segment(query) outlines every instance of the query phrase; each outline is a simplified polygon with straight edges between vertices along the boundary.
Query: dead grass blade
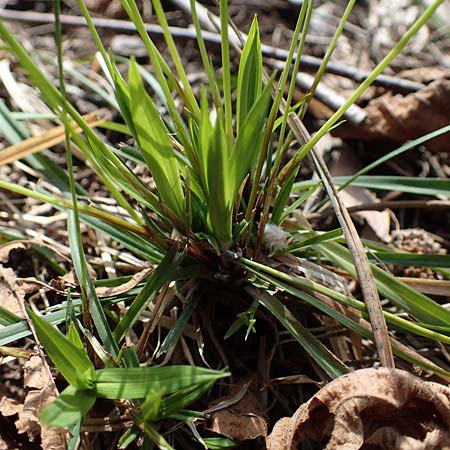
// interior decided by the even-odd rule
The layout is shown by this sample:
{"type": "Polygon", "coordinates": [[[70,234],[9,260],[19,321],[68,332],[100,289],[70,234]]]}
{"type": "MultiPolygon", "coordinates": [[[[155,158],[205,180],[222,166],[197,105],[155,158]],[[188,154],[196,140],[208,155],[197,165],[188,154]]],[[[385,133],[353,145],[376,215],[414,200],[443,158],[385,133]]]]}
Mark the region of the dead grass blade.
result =
{"type": "MultiPolygon", "coordinates": [[[[345,206],[342,201],[326,165],[320,154],[313,148],[311,151],[311,157],[318,172],[329,197],[337,218],[343,230],[344,235],[355,266],[364,300],[369,316],[373,331],[374,339],[381,364],[387,367],[395,367],[394,359],[390,343],[388,331],[384,318],[379,296],[367,256],[362,243],[351,218],[345,206]]],[[[288,120],[289,124],[296,138],[301,142],[307,142],[311,140],[309,133],[298,116],[294,115],[289,115],[288,120]]],[[[286,106],[284,102],[279,106],[283,111],[286,106]]]]}
{"type": "MultiPolygon", "coordinates": [[[[65,129],[63,125],[54,128],[40,135],[32,137],[12,146],[6,148],[0,151],[0,166],[2,166],[16,161],[24,157],[50,147],[54,146],[63,142],[65,138],[65,129]]],[[[106,121],[104,118],[98,118],[97,113],[93,112],[83,117],[90,127],[94,127],[106,121]]],[[[74,127],[74,132],[80,132],[82,128],[74,127]]]]}

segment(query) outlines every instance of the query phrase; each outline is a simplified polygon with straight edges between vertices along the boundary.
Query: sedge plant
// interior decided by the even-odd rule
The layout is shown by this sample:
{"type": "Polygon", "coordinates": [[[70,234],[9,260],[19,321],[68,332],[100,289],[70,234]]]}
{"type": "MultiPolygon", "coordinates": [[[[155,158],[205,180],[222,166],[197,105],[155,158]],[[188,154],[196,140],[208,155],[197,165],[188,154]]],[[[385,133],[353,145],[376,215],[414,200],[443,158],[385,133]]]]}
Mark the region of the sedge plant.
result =
{"type": "MultiPolygon", "coordinates": [[[[371,278],[377,294],[389,302],[380,315],[391,334],[375,338],[370,325],[370,305],[348,292],[345,279],[334,270],[358,280],[354,254],[346,228],[323,232],[315,229],[297,213],[303,202],[325,181],[298,180],[298,169],[319,139],[337,125],[344,112],[386,67],[442,2],[434,1],[406,35],[343,106],[311,138],[302,131],[300,118],[308,103],[290,106],[295,79],[289,76],[294,53],[296,74],[314,2],[302,2],[285,70],[268,76],[263,65],[257,18],[253,22],[241,46],[237,74],[231,72],[230,48],[241,45],[229,26],[226,0],[220,0],[221,68],[214,67],[203,39],[195,1],[191,1],[192,18],[207,82],[197,91],[191,83],[169,29],[160,0],[153,0],[153,8],[165,37],[170,64],[146,31],[135,0],[122,0],[123,6],[146,47],[152,68],[151,75],[133,59],[124,64],[105,48],[82,0],[79,5],[98,48],[97,57],[114,94],[103,92],[104,98],[120,115],[122,123],[102,122],[99,127],[115,130],[132,139],[134,145],[111,146],[69,102],[64,91],[64,72],[58,4],[56,14],[60,90],[56,87],[4,23],[0,21],[0,35],[65,130],[68,171],[53,166],[47,155],[27,155],[26,163],[37,168],[59,190],[60,195],[0,181],[0,187],[47,203],[67,213],[69,240],[80,296],[69,299],[46,314],[29,313],[40,342],[69,385],[40,415],[41,422],[58,427],[68,427],[76,438],[83,419],[99,397],[110,400],[132,423],[119,440],[122,449],[144,433],[146,441],[162,449],[171,449],[163,424],[173,420],[192,425],[203,413],[185,409],[203,395],[212,395],[212,384],[230,373],[189,365],[155,366],[155,362],[167,355],[183,340],[188,325],[196,315],[206,315],[213,328],[227,327],[218,340],[237,338],[243,340],[260,332],[260,322],[275,320],[304,351],[317,371],[330,380],[351,370],[304,322],[299,311],[330,318],[354,336],[371,340],[385,339],[384,345],[399,358],[449,378],[450,371],[396,340],[396,333],[414,335],[431,342],[450,344],[450,312],[432,299],[399,281],[376,261],[402,264],[409,260],[402,254],[372,248],[371,278]],[[99,297],[97,288],[129,282],[131,278],[95,281],[90,278],[79,224],[83,223],[106,236],[108,240],[153,267],[127,291],[107,297],[99,297]],[[85,202],[86,193],[75,181],[71,150],[75,144],[123,214],[118,216],[94,201],[85,202]],[[157,320],[158,308],[172,304],[183,298],[177,317],[144,365],[145,339],[130,347],[143,320],[157,320]],[[137,164],[150,172],[155,187],[148,187],[130,168],[137,164]],[[53,326],[66,322],[67,336],[53,326]],[[298,149],[289,161],[286,157],[288,147],[298,149]],[[230,317],[222,317],[217,310],[232,312],[230,317]]],[[[1,308],[0,346],[31,334],[26,322],[1,308]]],[[[433,266],[445,274],[449,258],[416,256],[415,264],[433,266]]],[[[203,438],[195,432],[195,438],[206,448],[229,448],[232,444],[228,439],[203,438]]],[[[371,183],[370,177],[361,172],[351,179],[336,180],[337,184],[371,183]]],[[[384,180],[384,187],[402,189],[409,184],[392,179],[384,180]]],[[[12,144],[26,138],[18,127],[11,126],[12,144]]],[[[354,2],[350,3],[333,41],[337,39],[354,2]]],[[[414,142],[385,157],[383,161],[418,144],[414,142]]],[[[450,187],[437,179],[435,185],[448,194],[450,187]]],[[[233,372],[225,355],[219,366],[233,372]]],[[[2,117],[14,125],[10,114],[2,108],[2,117]]],[[[444,129],[423,138],[420,143],[448,130],[444,129]]],[[[314,87],[323,73],[324,66],[319,72],[314,87]]],[[[383,180],[378,180],[377,188],[383,189],[383,180]]]]}

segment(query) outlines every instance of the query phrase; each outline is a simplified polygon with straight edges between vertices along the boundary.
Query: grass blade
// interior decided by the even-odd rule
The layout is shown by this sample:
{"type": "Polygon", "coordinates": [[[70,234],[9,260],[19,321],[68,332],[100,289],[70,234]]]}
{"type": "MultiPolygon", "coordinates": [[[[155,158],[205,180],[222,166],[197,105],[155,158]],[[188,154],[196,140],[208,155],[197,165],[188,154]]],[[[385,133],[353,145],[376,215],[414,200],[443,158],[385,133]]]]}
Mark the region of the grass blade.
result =
{"type": "Polygon", "coordinates": [[[155,105],[146,92],[136,62],[131,60],[129,75],[130,97],[130,107],[135,133],[135,138],[141,150],[157,186],[162,202],[167,208],[169,213],[175,217],[181,225],[185,223],[185,204],[177,159],[168,136],[167,131],[155,105]]]}
{"type": "Polygon", "coordinates": [[[68,386],[55,400],[44,408],[39,414],[39,420],[44,424],[55,427],[67,427],[82,419],[93,405],[96,399],[95,391],[77,390],[72,386],[68,386]]]}
{"type": "Polygon", "coordinates": [[[332,378],[336,378],[350,371],[345,365],[305,328],[295,318],[291,312],[275,297],[261,290],[251,287],[246,289],[254,299],[258,299],[262,305],[272,313],[289,332],[300,344],[320,367],[332,378]]]}
{"type": "Polygon", "coordinates": [[[150,276],[144,287],[135,299],[115,329],[113,335],[117,342],[120,342],[133,325],[139,318],[141,314],[166,282],[173,279],[173,274],[182,260],[182,256],[179,255],[176,247],[172,247],[168,252],[157,268],[150,276]]]}
{"type": "Polygon", "coordinates": [[[239,134],[240,130],[253,106],[259,97],[262,89],[262,60],[261,47],[259,35],[258,23],[256,17],[253,20],[253,21],[245,44],[241,56],[238,73],[237,89],[236,120],[237,133],[239,134]]]}
{"type": "Polygon", "coordinates": [[[66,380],[75,388],[81,390],[94,388],[94,367],[85,350],[77,347],[57,329],[31,310],[28,311],[40,341],[51,359],[66,380]]]}
{"type": "Polygon", "coordinates": [[[145,398],[150,389],[158,392],[162,391],[166,394],[174,393],[182,389],[186,389],[206,383],[228,376],[228,373],[192,366],[180,366],[174,365],[163,367],[154,367],[124,368],[104,369],[96,371],[96,392],[99,397],[114,399],[134,399],[145,398]]]}

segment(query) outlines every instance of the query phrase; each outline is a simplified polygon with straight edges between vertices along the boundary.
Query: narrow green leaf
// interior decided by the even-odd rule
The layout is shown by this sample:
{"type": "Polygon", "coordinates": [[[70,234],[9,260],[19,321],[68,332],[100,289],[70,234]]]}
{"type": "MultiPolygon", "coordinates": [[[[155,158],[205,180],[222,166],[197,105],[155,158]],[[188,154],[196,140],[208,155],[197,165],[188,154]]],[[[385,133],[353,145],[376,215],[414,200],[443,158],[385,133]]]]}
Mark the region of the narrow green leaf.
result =
{"type": "Polygon", "coordinates": [[[353,184],[354,180],[355,180],[365,174],[382,164],[403,153],[415,147],[443,134],[450,132],[450,124],[434,131],[424,135],[414,140],[408,142],[396,149],[384,155],[363,168],[349,178],[347,182],[341,185],[340,188],[341,189],[348,185],[353,184]]]}
{"type": "Polygon", "coordinates": [[[183,310],[177,320],[175,324],[170,330],[157,353],[156,358],[167,352],[167,350],[175,345],[182,334],[186,325],[190,318],[199,301],[200,297],[196,297],[192,299],[185,305],[183,310]]]}
{"type": "MultiPolygon", "coordinates": [[[[450,180],[443,178],[424,178],[396,176],[372,176],[368,175],[359,177],[350,184],[354,186],[387,191],[396,191],[420,195],[427,195],[432,196],[441,195],[450,196],[450,180]]],[[[307,189],[318,182],[315,180],[308,180],[295,183],[293,189],[295,191],[307,189]]],[[[333,180],[336,185],[341,185],[347,183],[351,177],[343,176],[341,177],[334,177],[333,180]]]]}
{"type": "Polygon", "coordinates": [[[317,233],[317,235],[313,237],[294,243],[286,247],[284,251],[291,253],[298,250],[309,246],[313,246],[318,244],[332,240],[335,240],[342,237],[342,228],[337,228],[337,229],[322,233],[317,233]]]}
{"type": "MultiPolygon", "coordinates": [[[[450,268],[450,255],[442,254],[425,254],[382,251],[378,251],[373,253],[376,258],[387,264],[392,264],[412,266],[439,267],[450,268]]],[[[368,256],[370,260],[371,255],[369,252],[368,256]]]]}
{"type": "Polygon", "coordinates": [[[67,450],[78,450],[78,445],[80,441],[81,428],[82,422],[82,418],[77,421],[68,427],[68,430],[71,436],[67,444],[67,450]]]}
{"type": "MultiPolygon", "coordinates": [[[[430,298],[411,287],[401,282],[394,276],[372,264],[372,270],[377,287],[381,295],[388,299],[394,304],[410,314],[418,320],[429,324],[447,326],[450,321],[450,312],[434,301],[430,298]]],[[[348,251],[344,246],[334,242],[325,242],[315,247],[321,254],[338,266],[355,276],[355,269],[348,251]]]]}
{"type": "Polygon", "coordinates": [[[75,271],[81,287],[83,297],[85,301],[84,308],[88,308],[95,326],[104,345],[107,351],[115,358],[117,357],[119,350],[110,328],[103,308],[99,300],[88,271],[87,262],[84,253],[78,219],[77,215],[73,214],[69,210],[68,219],[68,226],[69,242],[72,253],[72,258],[75,271]]]}
{"type": "Polygon", "coordinates": [[[231,440],[232,439],[222,438],[203,438],[203,440],[209,450],[221,450],[235,448],[239,446],[240,444],[239,442],[231,440]]]}
{"type": "Polygon", "coordinates": [[[220,0],[219,4],[220,6],[220,22],[221,44],[222,67],[223,87],[224,119],[224,131],[227,148],[231,148],[233,141],[232,108],[232,93],[231,86],[230,63],[231,62],[229,44],[229,37],[228,22],[229,18],[228,13],[228,0],[220,0]]]}
{"type": "MultiPolygon", "coordinates": [[[[14,323],[0,328],[0,345],[6,345],[17,340],[32,334],[29,328],[26,320],[21,320],[20,322],[14,323]]],[[[44,316],[44,320],[54,325],[64,322],[65,318],[65,311],[57,311],[48,314],[44,316]]]]}
{"type": "Polygon", "coordinates": [[[142,431],[135,425],[130,428],[125,431],[125,432],[120,438],[118,442],[118,448],[121,449],[125,449],[139,437],[142,433],[142,431]]]}
{"type": "Polygon", "coordinates": [[[271,217],[271,222],[276,225],[280,225],[283,215],[284,210],[291,195],[292,188],[298,172],[297,168],[289,177],[286,183],[282,186],[275,199],[271,217]]]}
{"type": "Polygon", "coordinates": [[[95,392],[90,390],[77,390],[72,386],[68,386],[55,400],[44,408],[39,414],[39,420],[44,424],[60,428],[69,426],[82,419],[93,405],[96,399],[95,392]]]}
{"type": "Polygon", "coordinates": [[[168,210],[179,222],[184,223],[185,219],[185,204],[178,163],[164,124],[155,105],[145,90],[136,62],[131,60],[129,75],[130,99],[131,114],[135,133],[135,138],[141,150],[154,179],[162,202],[168,210]]]}
{"type": "Polygon", "coordinates": [[[158,417],[161,403],[162,399],[162,395],[163,391],[158,392],[152,389],[147,393],[144,401],[141,406],[142,418],[143,422],[155,421],[158,417]]]}
{"type": "Polygon", "coordinates": [[[139,367],[139,359],[135,347],[123,347],[121,350],[121,354],[119,355],[123,361],[126,367],[139,367]]]}
{"type": "Polygon", "coordinates": [[[0,325],[6,326],[21,322],[22,319],[8,310],[2,306],[0,306],[0,325]]]}
{"type": "Polygon", "coordinates": [[[319,366],[332,378],[336,378],[349,372],[349,369],[299,322],[287,308],[275,297],[263,291],[252,288],[248,288],[249,293],[272,313],[288,331],[300,344],[319,366]]]}
{"type": "MultiPolygon", "coordinates": [[[[342,323],[347,327],[361,334],[361,331],[350,326],[345,320],[349,320],[346,316],[344,320],[332,314],[339,314],[334,309],[331,311],[327,310],[328,306],[324,303],[311,296],[302,297],[305,291],[311,291],[320,293],[327,296],[345,306],[361,311],[365,317],[368,317],[366,306],[363,302],[344,294],[333,288],[328,287],[320,283],[301,277],[286,273],[254,261],[243,259],[243,264],[246,269],[253,273],[259,278],[275,286],[279,289],[283,289],[288,293],[308,302],[319,309],[342,323]]],[[[411,333],[446,344],[450,344],[450,337],[444,333],[449,334],[450,328],[420,323],[406,319],[387,311],[383,311],[386,321],[395,329],[401,330],[406,333],[411,333]]]]}
{"type": "MultiPolygon", "coordinates": [[[[336,300],[340,303],[353,308],[363,311],[363,316],[368,320],[368,315],[365,311],[365,304],[336,291],[321,285],[302,278],[294,277],[271,268],[265,267],[258,263],[254,264],[262,270],[267,270],[273,274],[278,274],[282,279],[287,280],[289,284],[280,281],[265,274],[254,271],[257,276],[293,296],[305,301],[336,320],[349,329],[369,339],[373,339],[373,333],[367,328],[363,327],[356,321],[347,316],[340,311],[319,300],[303,291],[304,288],[314,291],[320,292],[336,300]],[[298,285],[301,289],[296,289],[291,285],[298,285]]],[[[396,315],[384,312],[386,319],[397,327],[405,332],[409,332],[445,343],[449,341],[450,337],[431,332],[413,322],[397,317],[396,315]]],[[[394,341],[392,347],[395,354],[406,361],[445,376],[449,376],[449,372],[430,362],[421,358],[415,357],[413,353],[407,352],[399,343],[394,341]]]]}
{"type": "Polygon", "coordinates": [[[69,331],[67,337],[70,343],[74,345],[76,347],[84,352],[84,346],[82,341],[78,333],[75,325],[74,322],[70,322],[69,329],[69,331]]]}
{"type": "Polygon", "coordinates": [[[261,48],[257,18],[254,17],[247,39],[242,52],[239,65],[237,87],[236,123],[238,135],[249,113],[261,93],[262,87],[262,59],[261,48]]]}
{"type": "Polygon", "coordinates": [[[213,380],[205,383],[198,384],[189,388],[179,390],[170,396],[162,400],[158,416],[158,418],[163,418],[172,416],[178,413],[184,408],[198,399],[210,389],[216,380],[213,380]]]}
{"type": "Polygon", "coordinates": [[[207,184],[208,206],[208,227],[211,232],[217,239],[222,250],[229,248],[232,242],[232,220],[233,200],[229,194],[230,190],[230,184],[229,175],[230,173],[228,155],[229,153],[226,140],[225,131],[223,127],[221,117],[217,117],[213,131],[207,143],[207,153],[206,170],[207,184]]]}
{"type": "Polygon", "coordinates": [[[155,246],[153,242],[149,239],[127,230],[120,226],[115,225],[94,217],[82,214],[81,217],[84,223],[104,233],[112,239],[117,241],[134,254],[142,258],[156,263],[161,261],[163,255],[160,249],[155,246]]]}
{"type": "Polygon", "coordinates": [[[145,433],[150,439],[160,450],[175,450],[170,445],[164,438],[156,429],[154,426],[148,423],[142,423],[141,427],[145,433]]]}
{"type": "Polygon", "coordinates": [[[234,202],[239,188],[248,172],[251,171],[252,175],[252,179],[254,179],[254,168],[257,156],[261,153],[262,140],[264,135],[268,109],[271,97],[272,83],[272,79],[270,79],[263,91],[257,99],[248,113],[246,118],[243,122],[236,140],[235,146],[230,156],[229,182],[230,196],[234,202]]]}
{"type": "MultiPolygon", "coordinates": [[[[317,182],[316,184],[312,186],[298,198],[290,205],[286,208],[282,215],[280,222],[281,223],[288,217],[297,209],[320,187],[321,183],[322,182],[317,182]]],[[[292,188],[291,191],[292,193],[292,188]]]]}
{"type": "Polygon", "coordinates": [[[85,350],[78,347],[70,342],[62,333],[49,323],[30,309],[28,313],[32,321],[39,339],[45,350],[55,365],[67,381],[75,388],[81,390],[92,389],[94,385],[94,367],[85,350]]]}
{"type": "Polygon", "coordinates": [[[181,390],[229,376],[227,372],[220,372],[193,366],[174,366],[161,367],[119,368],[97,370],[95,374],[96,376],[96,392],[99,397],[114,399],[134,399],[145,398],[149,390],[162,391],[168,394],[181,390]]]}

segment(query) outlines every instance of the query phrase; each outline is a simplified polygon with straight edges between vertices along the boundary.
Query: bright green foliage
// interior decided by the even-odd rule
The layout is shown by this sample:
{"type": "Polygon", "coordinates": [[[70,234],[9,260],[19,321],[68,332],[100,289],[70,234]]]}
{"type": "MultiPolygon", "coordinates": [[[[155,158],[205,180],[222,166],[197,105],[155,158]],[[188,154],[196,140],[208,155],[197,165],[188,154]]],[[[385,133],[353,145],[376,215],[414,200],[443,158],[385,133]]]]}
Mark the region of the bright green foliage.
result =
{"type": "Polygon", "coordinates": [[[142,421],[149,422],[157,420],[162,398],[162,394],[157,392],[153,390],[150,390],[141,406],[142,416],[142,421]]]}
{"type": "Polygon", "coordinates": [[[210,450],[221,450],[233,448],[237,448],[240,444],[238,442],[223,438],[204,438],[203,440],[210,450]]]}
{"type": "Polygon", "coordinates": [[[236,126],[238,135],[246,120],[250,111],[258,98],[262,89],[262,59],[258,25],[256,16],[252,23],[242,54],[239,66],[238,74],[237,91],[236,118],[237,124],[236,126]]]}
{"type": "Polygon", "coordinates": [[[87,354],[84,348],[80,348],[78,345],[73,343],[53,326],[31,310],[29,310],[29,314],[33,321],[33,324],[40,341],[53,362],[67,381],[74,387],[80,390],[92,389],[94,386],[94,367],[87,354]]]}
{"type": "Polygon", "coordinates": [[[210,382],[229,375],[229,373],[216,371],[193,366],[174,366],[163,367],[151,367],[104,369],[96,371],[96,382],[95,387],[97,396],[105,398],[118,399],[145,398],[150,389],[156,392],[162,391],[165,395],[184,389],[210,382]]]}
{"type": "Polygon", "coordinates": [[[70,384],[63,393],[40,413],[40,418],[43,422],[56,427],[63,427],[71,425],[83,417],[94,403],[97,397],[113,399],[136,399],[145,398],[142,408],[142,421],[147,422],[176,413],[198,398],[218,379],[230,375],[225,372],[221,372],[190,366],[112,368],[94,371],[94,367],[85,350],[73,323],[70,325],[68,338],[46,321],[30,310],[29,313],[39,338],[53,362],[70,384]],[[175,394],[164,400],[161,395],[175,394]]]}
{"type": "Polygon", "coordinates": [[[179,169],[175,154],[165,126],[153,102],[145,90],[136,62],[132,60],[130,65],[129,78],[130,111],[136,142],[140,149],[156,183],[162,204],[168,213],[173,214],[175,223],[183,224],[185,219],[185,203],[182,188],[179,169]]]}
{"type": "MultiPolygon", "coordinates": [[[[98,87],[93,90],[118,111],[125,125],[109,122],[102,126],[131,136],[135,143],[118,149],[103,141],[54,85],[0,20],[0,35],[67,131],[68,175],[43,154],[26,158],[26,163],[62,191],[61,197],[0,180],[0,187],[50,204],[69,215],[68,230],[75,272],[80,284],[81,298],[71,300],[67,338],[54,325],[64,322],[66,305],[44,317],[29,311],[40,342],[69,385],[40,415],[41,422],[60,427],[80,423],[97,399],[132,400],[129,415],[134,424],[122,436],[118,445],[124,449],[143,432],[148,446],[172,449],[155,421],[174,420],[191,422],[203,414],[185,408],[210,391],[216,380],[230,375],[226,372],[183,365],[140,367],[141,349],[120,346],[134,340],[138,325],[154,300],[163,298],[179,304],[177,294],[184,299],[181,312],[153,355],[157,359],[177,344],[202,302],[213,302],[228,288],[227,281],[242,287],[239,301],[244,305],[225,335],[226,339],[245,326],[245,339],[259,331],[259,316],[270,313],[330,378],[339,377],[349,370],[305,324],[299,310],[329,316],[344,328],[372,340],[372,332],[353,317],[354,309],[367,319],[366,304],[332,284],[338,276],[329,269],[313,271],[325,263],[356,277],[354,262],[344,240],[345,227],[323,233],[313,231],[305,220],[287,233],[287,221],[319,187],[322,180],[298,180],[299,166],[320,138],[334,127],[347,109],[402,48],[440,3],[436,0],[354,94],[310,140],[304,137],[293,119],[306,108],[310,95],[297,105],[291,105],[295,80],[288,81],[292,56],[303,49],[314,2],[306,1],[300,10],[286,67],[278,79],[264,74],[257,18],[253,20],[240,56],[236,87],[232,87],[228,28],[227,0],[220,0],[222,67],[214,68],[201,35],[201,25],[195,11],[192,16],[208,83],[197,96],[190,84],[159,0],[152,1],[172,62],[166,61],[149,35],[134,0],[122,0],[122,4],[146,46],[152,67],[152,75],[132,59],[121,73],[116,58],[105,50],[82,0],[78,1],[101,55],[100,61],[114,95],[98,87]],[[106,239],[154,266],[150,274],[125,294],[99,299],[97,287],[117,287],[125,280],[91,280],[84,252],[80,221],[100,232],[106,239]],[[92,201],[75,181],[69,143],[75,143],[125,216],[118,216],[92,201]],[[157,188],[147,187],[129,168],[128,163],[146,165],[157,188]],[[87,344],[101,359],[96,371],[85,349],[87,344]],[[266,223],[279,235],[267,242],[266,223]],[[285,163],[287,150],[297,148],[292,159],[285,163]],[[322,301],[315,293],[325,296],[340,305],[322,301]],[[80,136],[71,120],[84,132],[80,136]],[[147,81],[151,80],[152,95],[149,91],[147,81]],[[287,103],[282,98],[288,88],[287,103]],[[326,272],[335,276],[327,281],[326,272]]],[[[396,330],[447,344],[450,313],[434,300],[406,285],[375,264],[371,269],[379,292],[390,304],[381,315],[396,330]],[[402,317],[405,313],[421,323],[402,317]]],[[[335,178],[336,186],[351,185],[428,195],[450,195],[449,180],[365,175],[369,170],[416,145],[447,131],[447,127],[407,144],[379,159],[353,177],[335,178]]],[[[450,264],[447,256],[400,254],[366,245],[379,262],[426,265],[445,274],[450,264]]],[[[0,306],[0,346],[31,334],[25,322],[0,306]]],[[[20,142],[28,133],[0,102],[0,124],[11,142],[20,142]]],[[[448,376],[444,369],[405,350],[392,339],[394,354],[409,362],[448,376]]],[[[211,438],[203,440],[210,449],[233,448],[237,444],[227,439],[211,438]]],[[[327,61],[346,22],[343,17],[326,57],[327,61]]],[[[88,79],[68,72],[90,89],[88,79]]],[[[57,28],[58,46],[61,55],[61,30],[57,28]]],[[[325,61],[315,81],[313,91],[325,68],[325,61]]],[[[314,206],[318,211],[328,199],[314,206]]]]}
{"type": "Polygon", "coordinates": [[[95,392],[91,390],[78,390],[72,386],[68,386],[53,402],[42,410],[39,415],[39,418],[42,423],[56,427],[66,427],[73,424],[84,417],[95,402],[96,398],[95,392]]]}

